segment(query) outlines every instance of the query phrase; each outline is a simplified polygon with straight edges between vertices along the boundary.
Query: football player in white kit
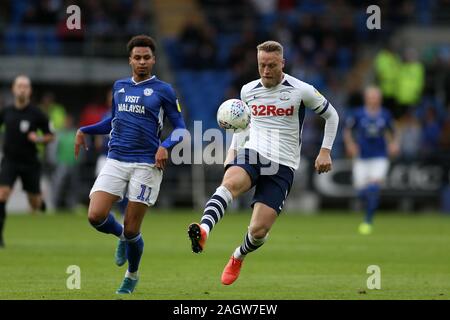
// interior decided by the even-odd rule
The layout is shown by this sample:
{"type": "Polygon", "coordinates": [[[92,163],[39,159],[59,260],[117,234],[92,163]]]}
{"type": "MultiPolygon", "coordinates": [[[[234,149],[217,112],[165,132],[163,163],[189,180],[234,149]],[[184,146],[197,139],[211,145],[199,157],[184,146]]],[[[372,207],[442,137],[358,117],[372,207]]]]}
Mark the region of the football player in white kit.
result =
{"type": "Polygon", "coordinates": [[[231,201],[255,186],[255,192],[252,203],[253,211],[249,227],[242,244],[236,248],[222,274],[221,280],[223,284],[230,285],[238,278],[243,261],[247,254],[257,249],[266,241],[269,231],[282,209],[293,182],[294,172],[299,167],[302,127],[306,107],[311,109],[326,120],[322,146],[315,162],[315,168],[319,174],[330,171],[332,167],[330,154],[337,130],[339,119],[337,112],[329,102],[313,87],[283,72],[284,62],[282,45],[274,41],[267,41],[257,46],[257,59],[260,78],[243,86],[241,92],[241,99],[252,108],[251,125],[247,131],[235,134],[225,162],[225,173],[221,184],[206,204],[200,224],[194,222],[187,228],[193,252],[198,253],[203,251],[207,239],[211,231],[221,218],[231,201]],[[240,149],[241,141],[245,141],[240,149]]]}

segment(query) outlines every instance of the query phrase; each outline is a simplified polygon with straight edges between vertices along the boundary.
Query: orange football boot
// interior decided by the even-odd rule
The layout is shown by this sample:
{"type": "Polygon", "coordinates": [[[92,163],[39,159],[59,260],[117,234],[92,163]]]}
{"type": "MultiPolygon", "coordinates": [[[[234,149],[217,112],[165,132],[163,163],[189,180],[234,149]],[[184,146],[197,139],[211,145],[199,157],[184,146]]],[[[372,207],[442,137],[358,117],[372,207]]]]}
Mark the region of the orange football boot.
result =
{"type": "Polygon", "coordinates": [[[225,267],[221,277],[221,280],[222,284],[227,285],[231,285],[239,276],[243,261],[243,260],[236,259],[233,255],[232,255],[229,260],[229,261],[225,267]]]}

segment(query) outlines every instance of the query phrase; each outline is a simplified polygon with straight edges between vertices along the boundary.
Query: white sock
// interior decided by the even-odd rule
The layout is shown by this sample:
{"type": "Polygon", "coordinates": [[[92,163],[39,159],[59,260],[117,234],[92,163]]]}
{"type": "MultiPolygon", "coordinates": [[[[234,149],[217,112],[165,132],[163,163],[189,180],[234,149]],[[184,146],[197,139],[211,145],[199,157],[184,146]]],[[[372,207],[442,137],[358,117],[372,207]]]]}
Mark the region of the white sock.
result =
{"type": "Polygon", "coordinates": [[[210,229],[210,228],[207,224],[203,223],[200,225],[206,232],[208,238],[209,237],[210,229]]]}
{"type": "Polygon", "coordinates": [[[237,247],[234,252],[233,255],[234,258],[243,261],[246,256],[247,255],[243,255],[240,250],[240,247],[237,247]]]}
{"type": "Polygon", "coordinates": [[[233,200],[233,198],[231,192],[224,186],[219,186],[216,190],[215,194],[217,194],[221,196],[227,203],[228,204],[230,204],[233,200]]]}
{"type": "Polygon", "coordinates": [[[137,271],[133,273],[130,273],[127,269],[125,276],[126,277],[134,280],[138,280],[138,271],[137,271]]]}
{"type": "Polygon", "coordinates": [[[205,207],[201,222],[201,227],[204,228],[208,236],[212,229],[219,221],[223,216],[228,205],[232,202],[233,198],[231,192],[224,186],[219,186],[211,197],[206,204],[205,207]]]}
{"type": "Polygon", "coordinates": [[[268,237],[268,233],[264,238],[258,239],[254,238],[248,231],[244,238],[244,240],[241,246],[235,252],[235,258],[237,258],[236,255],[240,255],[244,256],[251,252],[255,251],[257,249],[265,243],[268,237]],[[242,254],[242,252],[244,253],[246,254],[242,254]],[[236,252],[239,251],[238,253],[236,252]]]}

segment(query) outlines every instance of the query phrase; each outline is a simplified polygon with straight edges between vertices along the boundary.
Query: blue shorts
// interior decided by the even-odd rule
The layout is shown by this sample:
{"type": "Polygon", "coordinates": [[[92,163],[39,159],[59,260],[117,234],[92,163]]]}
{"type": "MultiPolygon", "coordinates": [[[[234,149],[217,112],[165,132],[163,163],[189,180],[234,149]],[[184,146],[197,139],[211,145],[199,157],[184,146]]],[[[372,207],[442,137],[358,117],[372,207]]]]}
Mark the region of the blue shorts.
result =
{"type": "Polygon", "coordinates": [[[274,209],[279,214],[283,207],[292,185],[294,177],[294,169],[287,166],[276,163],[267,159],[260,155],[256,151],[249,149],[242,149],[238,151],[236,158],[233,161],[226,165],[225,170],[233,166],[238,166],[244,169],[250,177],[252,186],[256,186],[251,205],[253,207],[256,202],[260,202],[274,209]]]}

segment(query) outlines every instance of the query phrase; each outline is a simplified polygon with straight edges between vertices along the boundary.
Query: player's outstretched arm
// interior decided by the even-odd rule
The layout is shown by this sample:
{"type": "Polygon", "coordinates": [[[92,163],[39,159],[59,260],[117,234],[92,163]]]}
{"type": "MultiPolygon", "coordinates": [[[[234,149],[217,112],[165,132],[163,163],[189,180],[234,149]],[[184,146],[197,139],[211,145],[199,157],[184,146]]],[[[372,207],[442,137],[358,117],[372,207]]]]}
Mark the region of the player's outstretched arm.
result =
{"type": "Polygon", "coordinates": [[[80,148],[83,147],[86,151],[88,150],[85,139],[85,134],[79,129],[76,134],[75,140],[75,144],[74,148],[75,158],[77,159],[79,154],[80,148]]]}
{"type": "Polygon", "coordinates": [[[75,145],[75,158],[77,158],[79,153],[80,147],[83,146],[87,151],[88,149],[85,140],[84,134],[99,135],[105,135],[110,133],[112,129],[111,121],[112,123],[112,116],[106,118],[98,123],[91,125],[82,127],[78,130],[76,134],[75,145]]]}

